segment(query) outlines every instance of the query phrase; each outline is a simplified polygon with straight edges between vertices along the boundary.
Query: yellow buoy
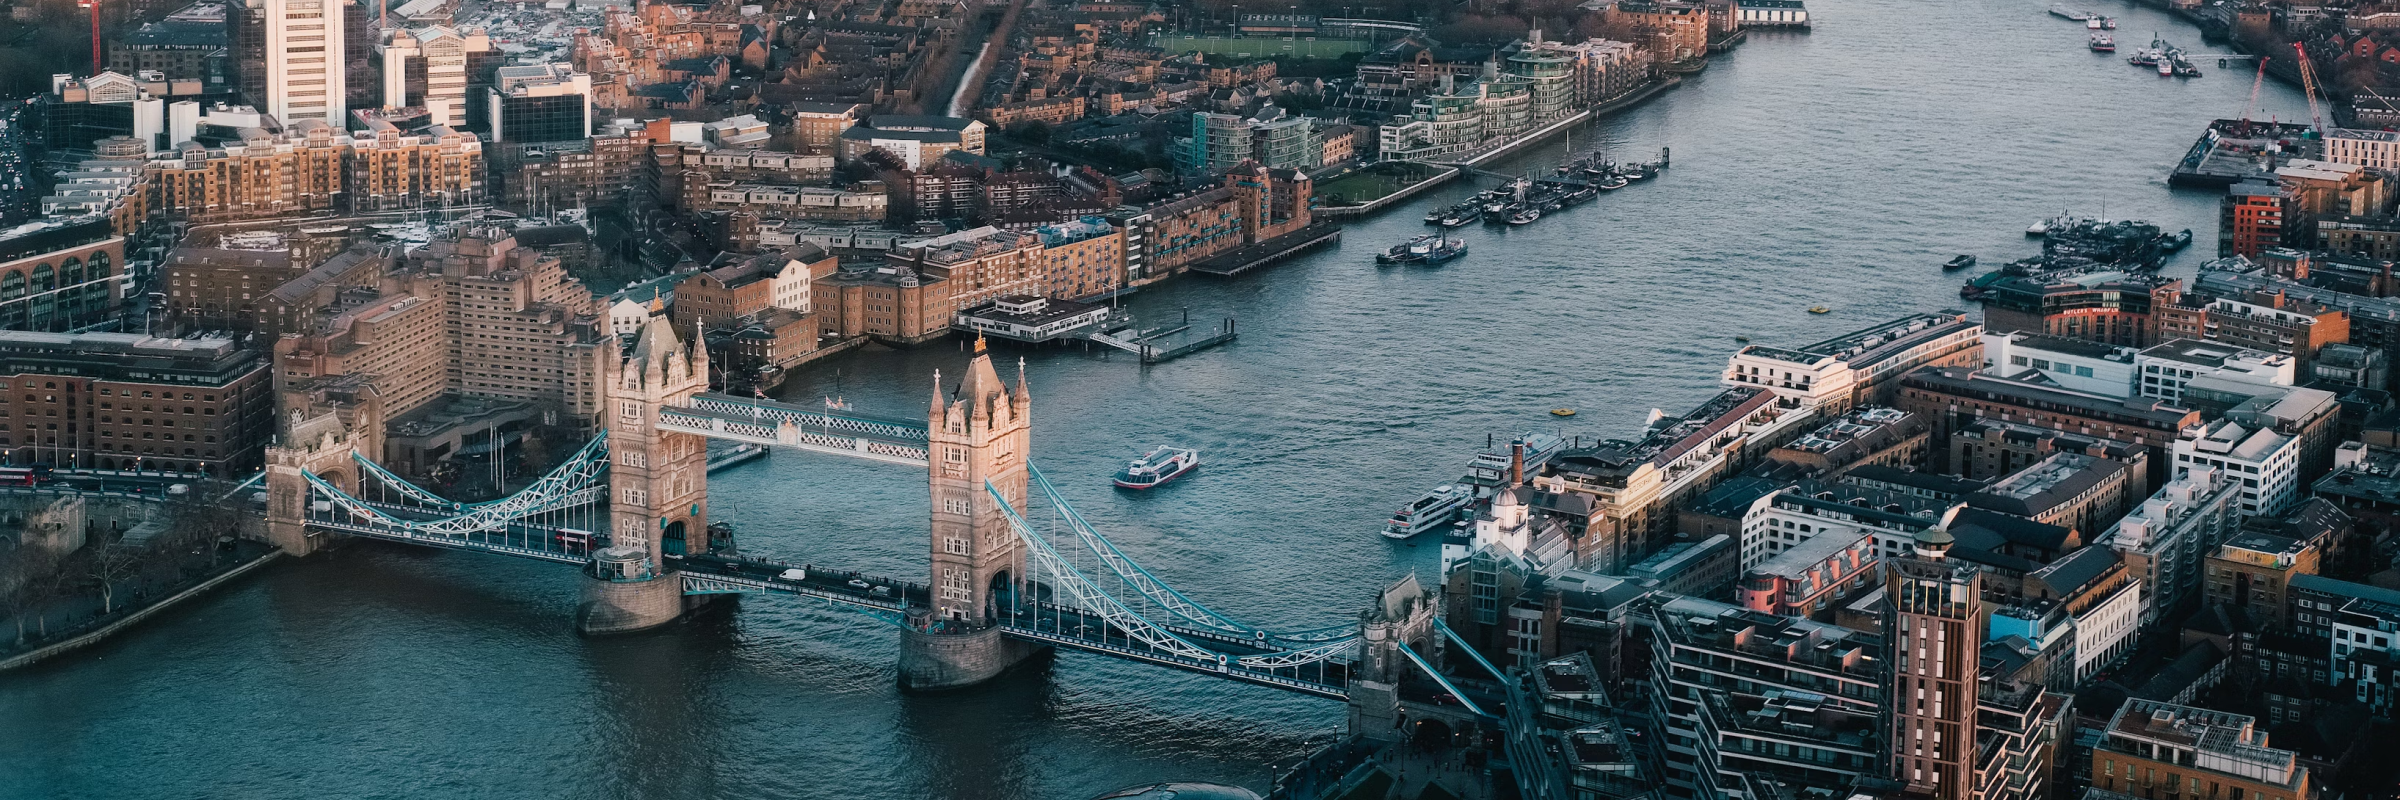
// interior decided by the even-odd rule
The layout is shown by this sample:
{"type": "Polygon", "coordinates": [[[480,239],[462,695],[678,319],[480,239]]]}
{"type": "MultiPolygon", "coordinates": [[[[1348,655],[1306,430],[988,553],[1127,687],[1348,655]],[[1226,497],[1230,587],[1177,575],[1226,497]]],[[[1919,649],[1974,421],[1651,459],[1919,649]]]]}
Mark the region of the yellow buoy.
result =
{"type": "Polygon", "coordinates": [[[1808,309],[1809,313],[1816,314],[1825,314],[1831,312],[1830,308],[1823,306],[1817,306],[1808,309]]]}
{"type": "Polygon", "coordinates": [[[1552,409],[1550,413],[1559,417],[1572,417],[1577,413],[1575,409],[1562,407],[1552,409]]]}

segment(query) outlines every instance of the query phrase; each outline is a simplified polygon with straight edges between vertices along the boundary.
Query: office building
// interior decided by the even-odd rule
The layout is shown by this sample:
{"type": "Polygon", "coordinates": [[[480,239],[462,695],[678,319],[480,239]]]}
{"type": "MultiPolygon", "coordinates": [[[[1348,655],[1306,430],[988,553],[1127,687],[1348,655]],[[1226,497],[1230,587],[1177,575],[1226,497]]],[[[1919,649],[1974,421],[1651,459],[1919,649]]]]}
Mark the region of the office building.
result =
{"type": "Polygon", "coordinates": [[[1928,367],[1908,374],[1901,381],[1899,408],[1928,418],[1933,424],[1937,446],[1947,446],[1951,432],[1977,419],[1988,419],[2108,438],[2140,445],[2161,446],[2201,420],[2199,412],[2059,388],[2053,385],[2016,380],[1978,371],[1949,367],[1928,367]]]}
{"type": "Polygon", "coordinates": [[[554,64],[504,66],[496,69],[493,84],[485,90],[485,119],[492,142],[525,143],[569,142],[592,136],[591,77],[565,64],[554,64]]]}
{"type": "Polygon", "coordinates": [[[2280,433],[2271,427],[2251,428],[2231,419],[2220,419],[2197,429],[2172,444],[2175,469],[2181,470],[2203,465],[2224,470],[2229,478],[2240,485],[2238,509],[2243,516],[2279,514],[2297,500],[2301,453],[2300,438],[2280,433]]]}
{"type": "Polygon", "coordinates": [[[126,240],[116,232],[110,220],[98,217],[38,220],[0,230],[0,330],[79,331],[115,323],[126,269],[125,256],[126,240]]]}
{"type": "Polygon", "coordinates": [[[1983,335],[1984,368],[1988,372],[2019,379],[2049,382],[2070,390],[2118,398],[2125,398],[2131,393],[2135,372],[2135,350],[2128,347],[2024,331],[2002,332],[1987,331],[1983,335]]]}
{"type": "Polygon", "coordinates": [[[2155,312],[2158,308],[2176,302],[2181,293],[2181,280],[2149,274],[2102,270],[2035,273],[2031,275],[2005,277],[1984,286],[1978,299],[1984,307],[1984,328],[1997,332],[2032,332],[2122,346],[2145,347],[2160,340],[2155,312]]]}
{"type": "Polygon", "coordinates": [[[1969,506],[2079,531],[2094,531],[2121,516],[2132,500],[2147,496],[2147,483],[2123,462],[2078,453],[2056,453],[1963,498],[1969,506]]]}
{"type": "Polygon", "coordinates": [[[1773,392],[1788,407],[1822,408],[1825,413],[1839,413],[1857,404],[1890,405],[1897,380],[1910,371],[1925,366],[1982,366],[1982,325],[1968,321],[1964,312],[1948,311],[1913,315],[1796,348],[1780,348],[1758,345],[1745,346],[1730,359],[1721,385],[1760,387],[1773,392]]]}
{"type": "Polygon", "coordinates": [[[2268,295],[2247,301],[2223,297],[2201,303],[2175,303],[2160,310],[2161,337],[2205,339],[2235,347],[2289,356],[2296,375],[2307,375],[2316,352],[2327,344],[2348,342],[2352,332],[2349,312],[2285,295],[2268,295]]]}
{"type": "Polygon", "coordinates": [[[2139,382],[2134,387],[2139,396],[2156,399],[2172,404],[2181,402],[2183,386],[2195,379],[2212,377],[2287,386],[2295,385],[2300,377],[2295,360],[2287,355],[2250,349],[2222,342],[2179,337],[2142,350],[2134,359],[2139,382]]]}
{"type": "Polygon", "coordinates": [[[2290,618],[2292,597],[2290,586],[2294,576],[2317,574],[2322,554],[2316,542],[2259,532],[2242,531],[2220,546],[2204,560],[2202,591],[2205,604],[2240,609],[2251,619],[2274,625],[2290,618]]]}
{"type": "Polygon", "coordinates": [[[412,29],[391,28],[381,31],[381,41],[376,46],[382,82],[381,95],[383,109],[423,108],[434,125],[464,125],[467,116],[469,61],[472,56],[488,53],[493,48],[482,30],[457,30],[448,26],[438,25],[412,29]]]}
{"type": "Polygon", "coordinates": [[[2138,483],[2140,488],[2128,488],[2131,498],[2147,497],[2152,449],[2127,442],[1980,417],[1951,432],[1947,470],[1967,481],[1990,481],[2005,477],[2059,453],[2074,453],[2117,461],[2130,467],[2129,484],[2138,483]]]}
{"type": "MultiPolygon", "coordinates": [[[[287,127],[306,120],[322,121],[339,129],[347,124],[345,3],[340,0],[241,0],[235,34],[237,41],[243,34],[242,25],[254,26],[260,49],[256,68],[264,81],[249,99],[287,127]]],[[[248,54],[236,53],[247,64],[248,54]]]]}
{"type": "Polygon", "coordinates": [[[2153,798],[2178,797],[2229,797],[2236,793],[2254,800],[2307,800],[2313,796],[2307,767],[2298,763],[2295,752],[2269,747],[2267,733],[2249,716],[2131,697],[2112,716],[2094,748],[2091,781],[2093,788],[2153,798]]]}
{"type": "Polygon", "coordinates": [[[262,453],[273,432],[275,403],[267,362],[229,338],[162,339],[123,333],[64,334],[0,331],[0,410],[11,422],[0,434],[0,446],[12,464],[48,463],[63,468],[168,470],[226,478],[250,475],[262,467],[262,453]]]}

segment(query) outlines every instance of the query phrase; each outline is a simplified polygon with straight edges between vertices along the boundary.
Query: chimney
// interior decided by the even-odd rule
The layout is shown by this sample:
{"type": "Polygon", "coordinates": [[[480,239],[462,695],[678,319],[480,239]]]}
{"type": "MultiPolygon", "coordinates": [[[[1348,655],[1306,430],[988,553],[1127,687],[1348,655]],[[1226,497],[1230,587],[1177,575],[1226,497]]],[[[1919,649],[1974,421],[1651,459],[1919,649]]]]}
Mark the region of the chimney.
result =
{"type": "Polygon", "coordinates": [[[1510,487],[1522,485],[1524,481],[1524,460],[1525,442],[1521,437],[1512,441],[1511,448],[1509,482],[1510,487]]]}

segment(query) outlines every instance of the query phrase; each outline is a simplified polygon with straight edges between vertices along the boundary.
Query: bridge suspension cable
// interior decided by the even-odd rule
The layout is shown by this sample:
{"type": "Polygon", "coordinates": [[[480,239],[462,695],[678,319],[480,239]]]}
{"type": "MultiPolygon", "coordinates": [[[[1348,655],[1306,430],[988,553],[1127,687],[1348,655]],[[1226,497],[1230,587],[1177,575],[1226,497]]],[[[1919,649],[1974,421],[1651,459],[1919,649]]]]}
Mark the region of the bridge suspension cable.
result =
{"type": "Polygon", "coordinates": [[[1297,631],[1276,632],[1241,623],[1192,600],[1158,578],[1125,554],[1080,516],[1038,469],[1028,462],[1028,474],[1067,525],[1106,568],[1148,601],[1191,623],[1220,632],[1264,640],[1297,643],[1325,643],[1355,636],[1355,625],[1341,625],[1297,631]]]}

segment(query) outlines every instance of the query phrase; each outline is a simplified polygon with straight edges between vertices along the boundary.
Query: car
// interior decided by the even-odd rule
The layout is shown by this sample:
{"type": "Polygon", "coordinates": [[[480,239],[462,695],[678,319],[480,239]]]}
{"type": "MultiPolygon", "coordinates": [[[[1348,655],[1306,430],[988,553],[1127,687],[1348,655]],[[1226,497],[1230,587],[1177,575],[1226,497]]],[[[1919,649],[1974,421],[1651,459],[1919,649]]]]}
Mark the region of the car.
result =
{"type": "Polygon", "coordinates": [[[869,589],[872,584],[860,579],[852,579],[847,582],[847,586],[854,589],[863,590],[869,589]]]}
{"type": "Polygon", "coordinates": [[[892,593],[890,587],[886,586],[875,586],[871,592],[874,596],[883,597],[889,597],[892,593]]]}
{"type": "Polygon", "coordinates": [[[806,580],[806,573],[804,569],[795,568],[782,571],[777,577],[777,579],[787,581],[798,582],[806,580]]]}

